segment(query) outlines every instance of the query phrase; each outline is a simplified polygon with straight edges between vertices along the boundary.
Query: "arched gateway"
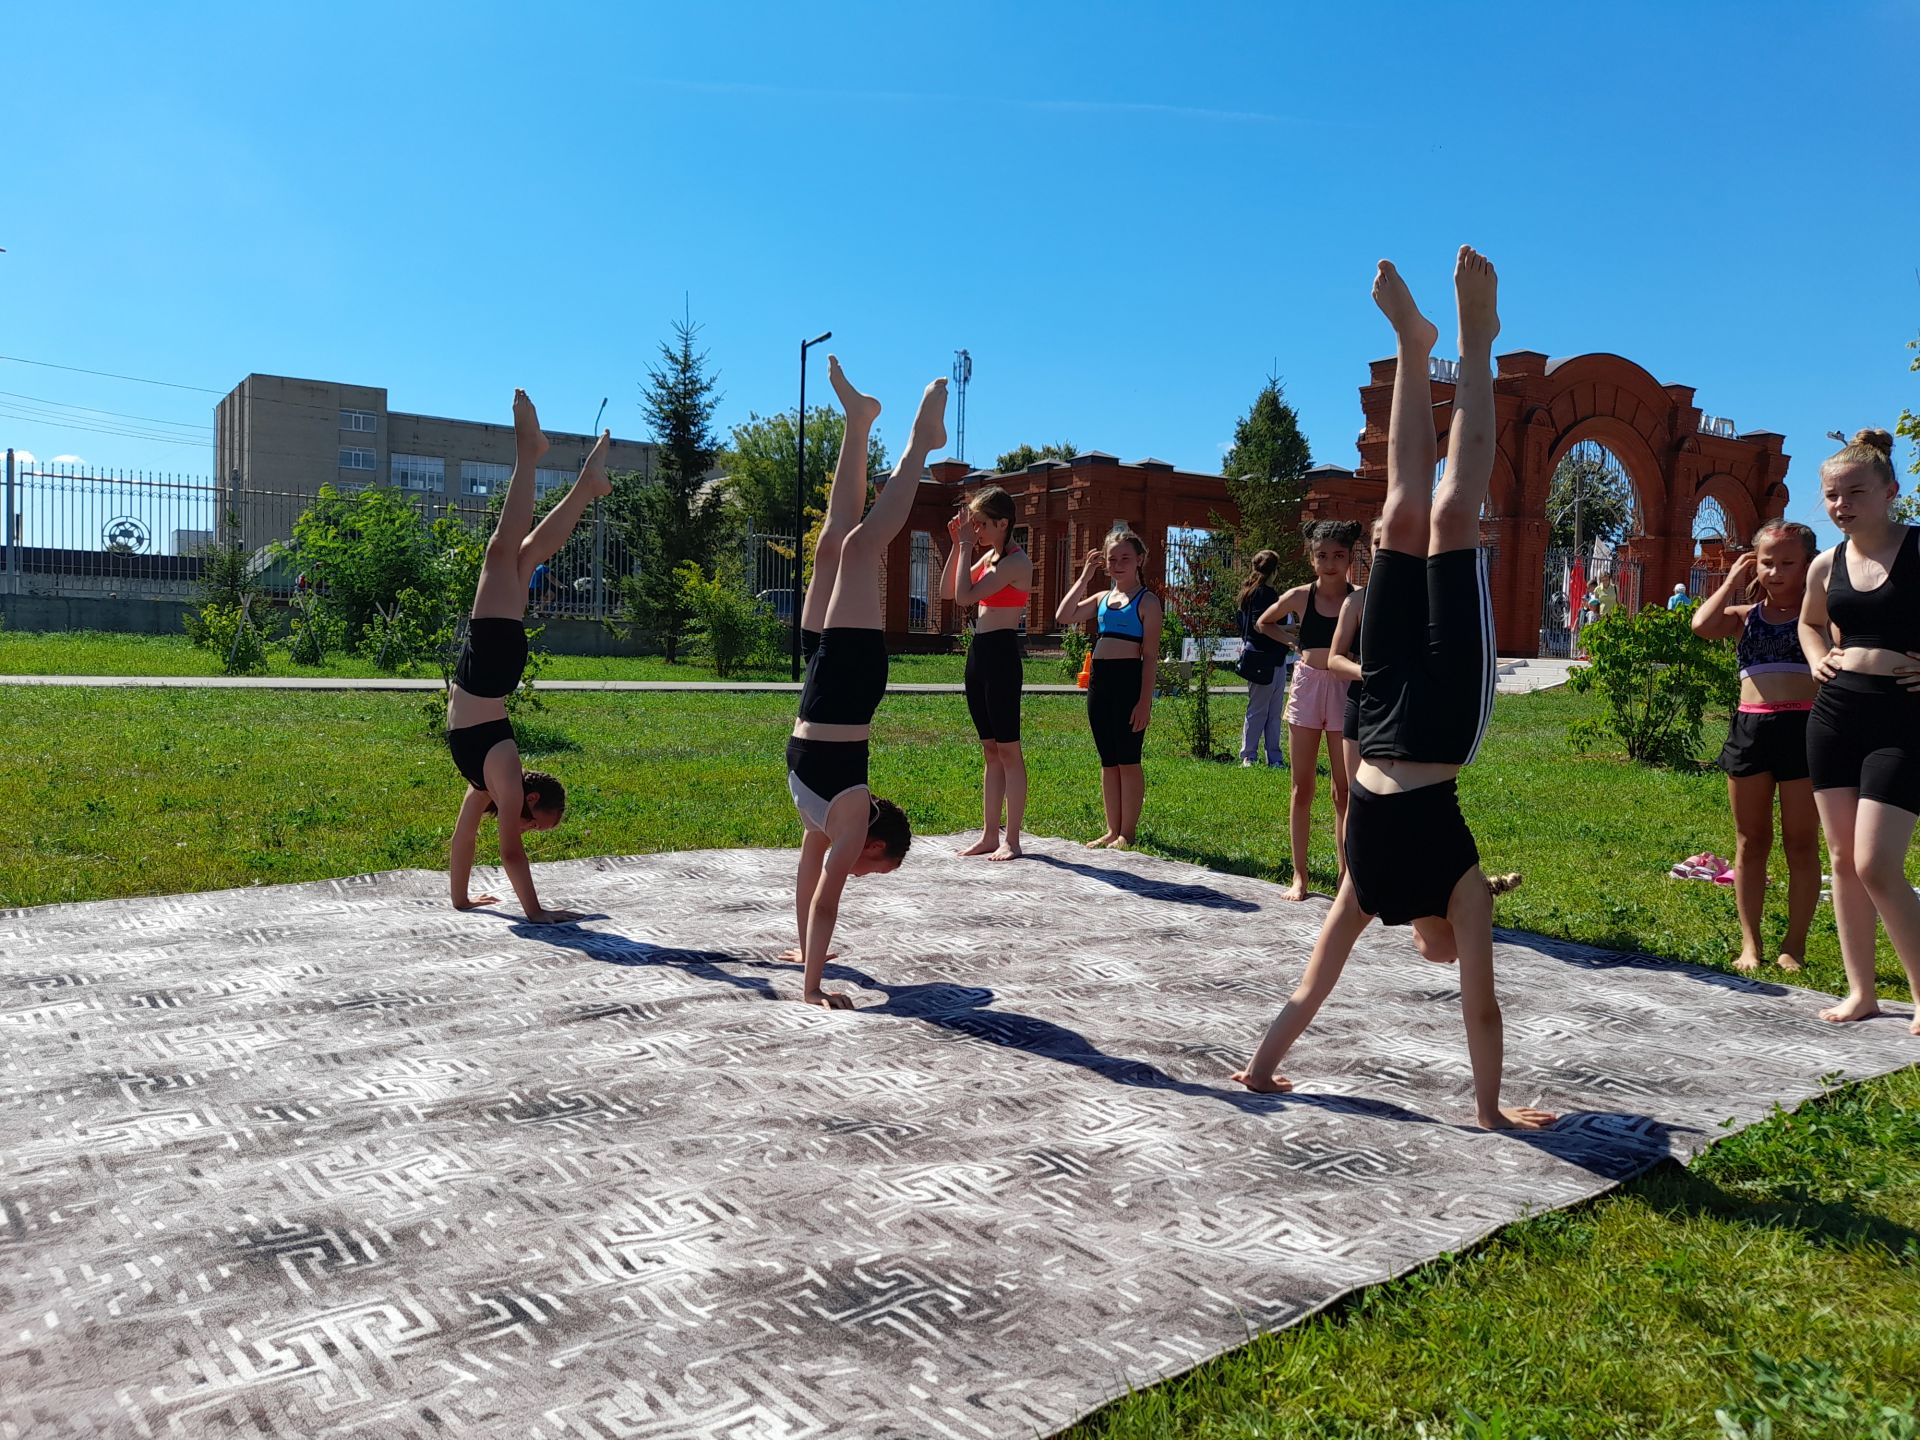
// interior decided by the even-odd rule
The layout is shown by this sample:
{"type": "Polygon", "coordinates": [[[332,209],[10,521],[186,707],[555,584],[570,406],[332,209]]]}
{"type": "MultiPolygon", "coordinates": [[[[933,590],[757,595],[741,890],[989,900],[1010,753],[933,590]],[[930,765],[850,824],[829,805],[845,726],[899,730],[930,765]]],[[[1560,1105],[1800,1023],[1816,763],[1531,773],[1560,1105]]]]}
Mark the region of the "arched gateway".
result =
{"type": "MultiPolygon", "coordinates": [[[[1763,520],[1783,514],[1788,497],[1783,436],[1770,432],[1737,433],[1731,422],[1704,414],[1694,405],[1692,387],[1661,384],[1642,367],[1617,355],[1598,353],[1555,361],[1540,352],[1520,351],[1499,355],[1494,389],[1498,452],[1481,534],[1490,553],[1497,645],[1502,655],[1533,656],[1539,654],[1549,536],[1548,492],[1557,464],[1581,441],[1596,441],[1620,461],[1635,488],[1635,528],[1621,548],[1619,564],[1639,575],[1641,598],[1661,598],[1690,577],[1695,511],[1709,497],[1723,510],[1734,540],[1742,543],[1763,520]]],[[[1388,421],[1396,361],[1373,361],[1369,383],[1360,390],[1366,425],[1357,440],[1362,462],[1356,472],[1325,465],[1312,472],[1304,517],[1371,520],[1384,502],[1388,421]]],[[[1452,413],[1451,366],[1434,363],[1434,423],[1443,455],[1452,413]]]]}

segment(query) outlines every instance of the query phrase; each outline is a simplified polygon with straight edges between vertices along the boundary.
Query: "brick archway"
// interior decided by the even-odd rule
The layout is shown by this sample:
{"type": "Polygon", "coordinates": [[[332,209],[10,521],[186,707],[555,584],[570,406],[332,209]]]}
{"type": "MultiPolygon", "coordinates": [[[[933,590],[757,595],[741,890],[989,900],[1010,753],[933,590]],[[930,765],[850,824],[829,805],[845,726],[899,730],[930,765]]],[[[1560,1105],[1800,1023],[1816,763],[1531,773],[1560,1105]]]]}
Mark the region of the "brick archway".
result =
{"type": "MultiPolygon", "coordinates": [[[[1626,547],[1645,566],[1643,594],[1663,595],[1687,579],[1693,552],[1692,522],[1702,499],[1715,498],[1741,541],[1764,520],[1782,514],[1788,497],[1782,435],[1763,431],[1738,433],[1730,422],[1700,412],[1691,386],[1660,384],[1646,369],[1616,354],[1594,353],[1556,361],[1539,352],[1519,351],[1499,355],[1494,386],[1498,453],[1483,524],[1483,542],[1491,552],[1497,643],[1503,655],[1538,654],[1544,567],[1551,527],[1546,518],[1549,484],[1561,456],[1582,440],[1597,440],[1619,459],[1637,491],[1639,528],[1626,547]]],[[[1366,424],[1357,442],[1362,464],[1352,473],[1325,466],[1314,474],[1305,509],[1308,518],[1372,519],[1384,500],[1387,433],[1395,360],[1376,360],[1360,395],[1366,424]]],[[[1452,411],[1453,385],[1437,373],[1433,382],[1436,434],[1443,453],[1452,411]]]]}

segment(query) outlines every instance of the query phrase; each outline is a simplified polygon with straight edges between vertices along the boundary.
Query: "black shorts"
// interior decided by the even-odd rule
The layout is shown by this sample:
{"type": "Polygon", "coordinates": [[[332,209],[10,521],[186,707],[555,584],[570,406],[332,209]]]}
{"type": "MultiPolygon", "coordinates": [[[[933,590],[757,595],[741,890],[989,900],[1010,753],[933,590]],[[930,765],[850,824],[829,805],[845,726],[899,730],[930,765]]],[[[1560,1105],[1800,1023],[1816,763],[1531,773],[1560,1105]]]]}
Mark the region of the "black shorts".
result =
{"type": "Polygon", "coordinates": [[[503,698],[513,693],[519,685],[528,659],[528,644],[524,621],[502,617],[477,617],[470,619],[467,637],[454,671],[453,682],[470,695],[486,698],[503,698]]]}
{"type": "Polygon", "coordinates": [[[1842,672],[1821,686],[1808,719],[1806,733],[1809,764],[1815,790],[1856,788],[1861,799],[1869,799],[1920,815],[1920,692],[1905,690],[1891,677],[1842,672]]]}
{"type": "Polygon", "coordinates": [[[798,718],[822,724],[870,724],[887,687],[889,663],[884,633],[876,628],[832,627],[824,631],[806,669],[798,718]]]}
{"type": "Polygon", "coordinates": [[[978,736],[984,742],[1019,743],[1021,698],[1023,678],[1023,651],[1019,631],[1012,629],[973,633],[967,652],[964,673],[966,702],[978,736]]]}
{"type": "Polygon", "coordinates": [[[1809,712],[1804,710],[1763,713],[1737,711],[1732,718],[1729,734],[1717,763],[1729,776],[1743,778],[1769,774],[1777,784],[1806,779],[1810,773],[1807,740],[1809,712]]]}
{"type": "Polygon", "coordinates": [[[1493,622],[1484,550],[1454,550],[1423,558],[1385,549],[1376,552],[1369,577],[1361,627],[1361,668],[1358,743],[1362,758],[1463,765],[1474,759],[1491,717],[1496,669],[1493,622]]]}
{"type": "Polygon", "coordinates": [[[1087,696],[1088,716],[1102,768],[1141,764],[1144,733],[1132,730],[1131,716],[1139,701],[1145,663],[1139,658],[1093,659],[1087,696]]]}
{"type": "Polygon", "coordinates": [[[510,720],[502,718],[446,731],[446,739],[456,767],[473,788],[485,791],[487,787],[484,772],[484,761],[496,744],[515,741],[515,733],[510,720]]]}
{"type": "Polygon", "coordinates": [[[786,752],[790,793],[807,827],[825,832],[827,812],[836,798],[849,789],[868,786],[869,743],[865,741],[818,741],[790,737],[786,752]]]}
{"type": "Polygon", "coordinates": [[[802,628],[801,635],[801,652],[803,662],[810,662],[820,646],[822,632],[802,628]]]}
{"type": "Polygon", "coordinates": [[[1459,807],[1456,783],[1451,780],[1400,793],[1376,794],[1355,781],[1350,782],[1346,860],[1361,909],[1388,925],[1401,925],[1429,916],[1445,916],[1451,895],[1462,876],[1479,865],[1479,851],[1459,807]]]}
{"type": "Polygon", "coordinates": [[[1357,741],[1359,734],[1359,712],[1361,688],[1360,684],[1349,684],[1343,715],[1342,735],[1345,739],[1357,741]]]}

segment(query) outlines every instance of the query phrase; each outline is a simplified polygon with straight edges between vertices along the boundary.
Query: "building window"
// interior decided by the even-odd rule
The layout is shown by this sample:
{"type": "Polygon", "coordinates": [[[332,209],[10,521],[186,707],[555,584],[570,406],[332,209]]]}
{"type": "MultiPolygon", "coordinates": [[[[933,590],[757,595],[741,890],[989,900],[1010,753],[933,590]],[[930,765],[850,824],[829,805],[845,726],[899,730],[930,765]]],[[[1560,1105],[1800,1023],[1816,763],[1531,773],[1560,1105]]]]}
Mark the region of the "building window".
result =
{"type": "Polygon", "coordinates": [[[357,447],[341,447],[339,451],[339,468],[343,470],[371,472],[377,470],[377,453],[372,449],[357,447]]]}
{"type": "Polygon", "coordinates": [[[536,495],[543,496],[553,490],[566,488],[571,485],[576,477],[574,472],[560,469],[543,468],[536,469],[536,495]]]}
{"type": "Polygon", "coordinates": [[[442,491],[445,487],[445,463],[442,457],[395,453],[390,456],[390,474],[392,483],[398,487],[411,490],[442,491]]]}
{"type": "Polygon", "coordinates": [[[358,409],[341,409],[340,414],[340,430],[347,431],[373,433],[377,428],[377,417],[376,412],[358,409]]]}
{"type": "Polygon", "coordinates": [[[466,495],[483,496],[503,492],[512,475],[512,467],[505,464],[470,461],[462,461],[460,465],[461,492],[466,495]]]}

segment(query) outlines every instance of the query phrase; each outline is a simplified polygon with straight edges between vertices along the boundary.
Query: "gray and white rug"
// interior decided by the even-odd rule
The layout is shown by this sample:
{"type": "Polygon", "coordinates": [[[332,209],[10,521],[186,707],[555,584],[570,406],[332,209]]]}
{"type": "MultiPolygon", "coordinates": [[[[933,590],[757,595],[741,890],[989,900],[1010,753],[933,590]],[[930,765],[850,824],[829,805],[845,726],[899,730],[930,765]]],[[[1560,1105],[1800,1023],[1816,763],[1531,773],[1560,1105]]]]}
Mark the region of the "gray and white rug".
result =
{"type": "Polygon", "coordinates": [[[1227,1081],[1298,976],[1325,904],[1286,905],[1271,884],[1045,840],[1018,866],[961,861],[924,839],[900,873],[850,885],[833,982],[863,1008],[838,1015],[792,1003],[798,973],[771,958],[791,940],[791,852],[682,853],[542,866],[542,896],[604,917],[556,930],[447,907],[444,876],[411,871],[305,885],[0,913],[0,1436],[139,1436],[990,1437],[1033,1435],[1540,1209],[1568,1204],[1817,1091],[1823,1076],[1880,1074],[1920,1059],[1904,1018],[1831,1028],[1809,993],[1506,933],[1499,950],[1512,1099],[1567,1111],[1560,1129],[1526,1139],[1470,1131],[1469,1079],[1452,973],[1413,957],[1403,932],[1369,931],[1330,1006],[1290,1060],[1300,1095],[1252,1098],[1227,1081]]]}

